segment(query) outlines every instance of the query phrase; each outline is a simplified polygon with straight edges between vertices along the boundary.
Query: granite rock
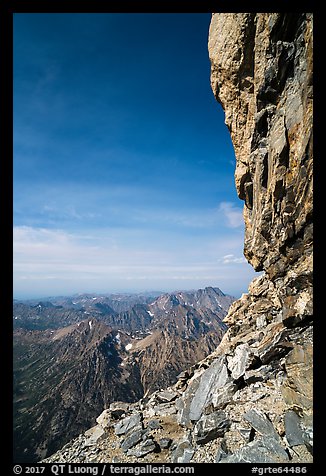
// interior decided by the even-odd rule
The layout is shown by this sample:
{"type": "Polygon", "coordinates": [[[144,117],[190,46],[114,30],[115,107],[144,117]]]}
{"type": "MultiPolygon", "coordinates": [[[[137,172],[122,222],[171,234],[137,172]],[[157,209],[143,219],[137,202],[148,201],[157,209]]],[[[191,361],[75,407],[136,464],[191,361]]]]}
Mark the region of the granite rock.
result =
{"type": "Polygon", "coordinates": [[[112,402],[109,407],[109,410],[111,415],[113,419],[117,419],[124,415],[125,414],[127,414],[130,408],[130,404],[123,402],[118,401],[116,402],[112,402]]]}
{"type": "Polygon", "coordinates": [[[164,402],[171,402],[171,401],[176,399],[178,395],[178,393],[174,391],[170,391],[164,390],[166,391],[161,391],[157,393],[157,395],[158,399],[164,402]]]}
{"type": "Polygon", "coordinates": [[[188,437],[184,437],[183,439],[178,442],[177,443],[175,448],[172,453],[171,457],[172,463],[189,463],[193,456],[195,451],[188,437]]]}
{"type": "Polygon", "coordinates": [[[178,420],[181,424],[186,425],[190,422],[198,421],[206,409],[209,407],[216,409],[223,407],[228,402],[232,400],[232,397],[237,387],[228,373],[225,356],[218,358],[203,372],[198,376],[194,375],[187,389],[184,393],[179,404],[180,409],[178,413],[178,420]]]}
{"type": "Polygon", "coordinates": [[[225,463],[274,463],[285,462],[289,460],[288,454],[278,441],[271,437],[266,436],[253,441],[242,447],[233,454],[222,459],[218,462],[225,463]]]}
{"type": "Polygon", "coordinates": [[[160,438],[158,442],[160,447],[163,449],[166,449],[170,447],[172,443],[173,440],[170,438],[160,438]]]}
{"type": "Polygon", "coordinates": [[[85,446],[92,446],[96,445],[99,441],[105,437],[105,430],[99,425],[97,425],[88,430],[84,433],[85,437],[87,438],[84,443],[85,446]]]}
{"type": "Polygon", "coordinates": [[[134,456],[138,458],[142,458],[148,454],[157,450],[158,446],[154,440],[150,438],[147,439],[136,446],[135,447],[128,450],[127,453],[128,456],[134,456]]]}
{"type": "Polygon", "coordinates": [[[144,432],[143,428],[139,425],[138,426],[131,430],[126,437],[121,443],[121,447],[124,452],[126,452],[131,448],[141,441],[144,434],[144,432]]]}
{"type": "Polygon", "coordinates": [[[236,380],[243,376],[246,370],[249,368],[253,361],[254,357],[249,345],[247,344],[239,344],[236,348],[233,356],[227,358],[227,362],[228,368],[231,372],[231,375],[234,380],[236,380]]]}
{"type": "Polygon", "coordinates": [[[227,416],[224,411],[220,410],[215,412],[208,415],[203,415],[200,419],[196,424],[193,431],[194,439],[197,444],[204,444],[215,438],[219,437],[223,437],[226,432],[230,426],[230,422],[227,416]]]}
{"type": "Polygon", "coordinates": [[[119,435],[123,435],[127,433],[133,429],[138,426],[142,426],[142,421],[143,417],[142,413],[138,412],[126,417],[117,423],[114,428],[115,428],[115,434],[121,436],[119,435]]]}
{"type": "Polygon", "coordinates": [[[106,409],[106,410],[103,411],[96,420],[97,423],[104,429],[108,428],[110,426],[111,420],[111,411],[106,409]]]}
{"type": "Polygon", "coordinates": [[[250,423],[251,426],[260,434],[264,436],[269,436],[277,439],[278,435],[273,425],[269,419],[268,419],[267,415],[260,411],[256,409],[251,409],[243,415],[244,420],[250,423]]]}
{"type": "Polygon", "coordinates": [[[300,422],[300,417],[293,411],[289,411],[285,414],[284,418],[286,437],[288,444],[291,448],[293,446],[304,445],[304,437],[302,428],[300,422]]]}

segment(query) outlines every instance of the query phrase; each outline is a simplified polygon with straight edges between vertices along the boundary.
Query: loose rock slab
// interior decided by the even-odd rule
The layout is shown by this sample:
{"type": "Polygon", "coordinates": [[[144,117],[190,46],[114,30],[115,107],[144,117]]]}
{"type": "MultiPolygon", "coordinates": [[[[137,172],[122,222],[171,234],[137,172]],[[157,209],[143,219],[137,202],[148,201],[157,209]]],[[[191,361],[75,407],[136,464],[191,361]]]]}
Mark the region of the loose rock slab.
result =
{"type": "Polygon", "coordinates": [[[158,392],[157,395],[158,399],[164,402],[170,402],[177,398],[178,394],[176,392],[167,390],[163,390],[165,391],[158,392]]]}
{"type": "Polygon", "coordinates": [[[251,409],[243,415],[243,418],[251,424],[251,425],[258,433],[278,439],[279,437],[272,423],[268,418],[266,414],[261,411],[255,409],[251,409]]]}
{"type": "Polygon", "coordinates": [[[230,426],[230,421],[224,411],[218,411],[205,416],[204,414],[194,427],[193,435],[197,444],[204,444],[218,437],[222,437],[230,426]]]}
{"type": "Polygon", "coordinates": [[[241,344],[236,347],[235,352],[233,356],[227,358],[228,367],[231,372],[232,378],[236,380],[243,376],[245,372],[253,361],[254,356],[253,355],[248,344],[241,344]]]}
{"type": "Polygon", "coordinates": [[[284,417],[284,420],[286,436],[287,441],[290,447],[296,446],[304,444],[304,438],[303,431],[300,424],[300,417],[293,411],[287,411],[284,417]]]}
{"type": "Polygon", "coordinates": [[[288,461],[289,458],[287,453],[277,440],[266,436],[245,445],[232,455],[224,458],[219,461],[221,463],[275,463],[288,461]]]}
{"type": "Polygon", "coordinates": [[[189,423],[198,421],[207,407],[212,406],[217,409],[221,406],[230,401],[237,387],[228,373],[224,356],[215,360],[198,378],[194,378],[182,398],[178,400],[178,422],[183,425],[188,425],[189,423]]]}
{"type": "Polygon", "coordinates": [[[137,413],[133,414],[130,416],[125,418],[118,422],[115,426],[115,434],[119,436],[127,433],[131,430],[133,429],[137,426],[141,424],[143,417],[142,413],[137,413]]]}

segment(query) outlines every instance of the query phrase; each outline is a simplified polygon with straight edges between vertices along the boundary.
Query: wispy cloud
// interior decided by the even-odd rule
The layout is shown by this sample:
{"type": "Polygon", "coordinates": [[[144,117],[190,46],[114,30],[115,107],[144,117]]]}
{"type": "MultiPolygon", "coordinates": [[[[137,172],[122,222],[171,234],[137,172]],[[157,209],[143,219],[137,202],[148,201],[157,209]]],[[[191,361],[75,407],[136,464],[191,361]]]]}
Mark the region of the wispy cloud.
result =
{"type": "Polygon", "coordinates": [[[53,205],[49,205],[45,204],[41,209],[41,213],[51,219],[71,219],[79,221],[81,220],[85,220],[98,218],[102,217],[100,213],[89,212],[81,210],[76,206],[71,204],[60,207],[53,205]]]}
{"type": "Polygon", "coordinates": [[[236,228],[242,226],[243,226],[243,214],[242,209],[241,209],[230,202],[221,202],[219,209],[224,215],[227,221],[227,225],[231,228],[236,228]]]}
{"type": "Polygon", "coordinates": [[[150,184],[140,187],[134,184],[105,186],[101,184],[96,186],[92,184],[86,185],[69,182],[43,185],[39,184],[32,188],[26,189],[23,184],[16,192],[14,204],[16,225],[24,224],[36,227],[54,226],[64,228],[71,227],[75,224],[84,228],[97,226],[108,225],[113,227],[121,225],[131,228],[139,227],[170,228],[180,228],[198,230],[214,230],[223,235],[226,228],[238,228],[243,227],[242,210],[231,202],[221,202],[217,207],[190,206],[186,203],[175,203],[171,197],[166,197],[164,189],[157,190],[150,184]]]}
{"type": "Polygon", "coordinates": [[[223,256],[221,260],[224,264],[236,263],[237,264],[242,263],[246,263],[247,262],[245,258],[243,256],[241,257],[237,257],[232,254],[228,254],[224,256],[223,256]]]}
{"type": "Polygon", "coordinates": [[[200,287],[208,285],[217,285],[227,292],[237,293],[254,275],[253,270],[245,263],[237,258],[241,241],[230,236],[228,240],[207,240],[203,242],[201,238],[191,237],[186,240],[176,236],[171,241],[171,237],[149,234],[141,230],[126,233],[124,229],[110,230],[94,230],[88,233],[69,233],[63,230],[53,230],[24,226],[14,228],[14,283],[15,295],[33,293],[33,295],[55,293],[65,294],[95,289],[103,291],[134,289],[169,289],[182,286],[186,288],[200,287]],[[223,260],[216,259],[223,255],[223,260]]]}

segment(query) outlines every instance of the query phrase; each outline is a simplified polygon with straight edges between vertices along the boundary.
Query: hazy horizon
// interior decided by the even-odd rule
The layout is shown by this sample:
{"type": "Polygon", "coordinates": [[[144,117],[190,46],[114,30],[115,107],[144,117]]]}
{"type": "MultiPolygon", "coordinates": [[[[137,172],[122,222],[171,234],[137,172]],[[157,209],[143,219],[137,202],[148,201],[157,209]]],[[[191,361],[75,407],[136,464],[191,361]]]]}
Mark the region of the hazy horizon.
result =
{"type": "Polygon", "coordinates": [[[159,289],[151,289],[137,290],[133,289],[117,290],[109,290],[100,292],[96,291],[77,291],[72,293],[62,294],[48,294],[40,295],[36,294],[33,296],[28,293],[26,296],[22,295],[17,295],[13,297],[14,300],[21,301],[27,301],[29,300],[34,301],[40,299],[52,299],[64,297],[72,297],[84,295],[89,295],[101,297],[102,296],[131,294],[130,295],[136,294],[151,295],[158,295],[167,293],[190,292],[196,291],[200,289],[204,289],[210,287],[215,288],[219,288],[225,295],[229,295],[238,299],[241,296],[230,293],[216,285],[207,285],[207,286],[196,288],[181,288],[159,289]]]}
{"type": "Polygon", "coordinates": [[[14,296],[68,295],[77,292],[94,292],[157,289],[197,289],[213,285],[232,295],[241,295],[256,274],[243,255],[244,227],[242,214],[243,204],[237,197],[234,181],[235,158],[229,132],[224,123],[224,113],[211,91],[207,41],[211,14],[14,14],[14,296]]]}

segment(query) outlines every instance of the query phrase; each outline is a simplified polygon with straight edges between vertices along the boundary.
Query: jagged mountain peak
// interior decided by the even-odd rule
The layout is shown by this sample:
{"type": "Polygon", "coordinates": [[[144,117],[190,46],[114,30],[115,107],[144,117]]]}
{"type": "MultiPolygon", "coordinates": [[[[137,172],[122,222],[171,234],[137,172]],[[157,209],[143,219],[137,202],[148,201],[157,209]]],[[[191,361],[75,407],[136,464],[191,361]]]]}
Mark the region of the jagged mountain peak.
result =
{"type": "Polygon", "coordinates": [[[235,298],[224,294],[219,288],[207,287],[207,288],[191,291],[177,291],[170,293],[166,293],[159,297],[153,302],[149,304],[150,311],[155,315],[157,314],[164,313],[168,314],[175,306],[187,306],[195,308],[208,308],[216,312],[219,311],[226,311],[235,298]]]}

